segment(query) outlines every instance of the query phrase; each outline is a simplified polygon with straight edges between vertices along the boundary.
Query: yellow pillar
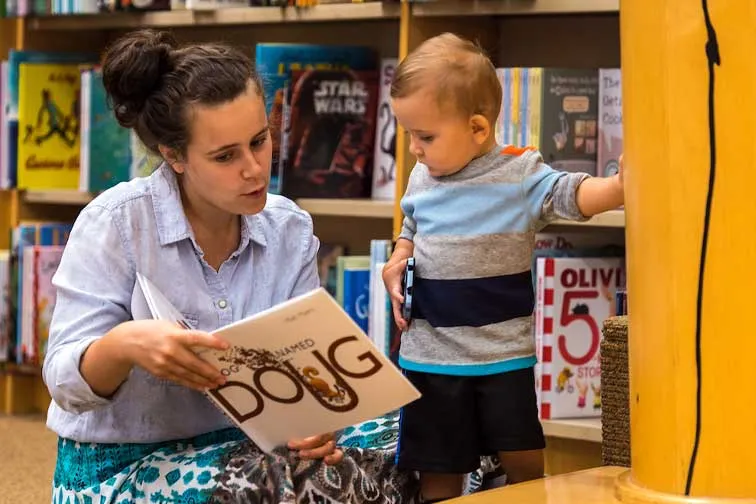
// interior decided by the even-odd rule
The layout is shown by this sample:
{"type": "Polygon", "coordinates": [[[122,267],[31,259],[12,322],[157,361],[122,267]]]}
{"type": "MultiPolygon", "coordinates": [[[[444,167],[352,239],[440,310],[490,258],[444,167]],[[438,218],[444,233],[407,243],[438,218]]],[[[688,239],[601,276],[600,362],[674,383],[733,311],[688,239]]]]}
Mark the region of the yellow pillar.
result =
{"type": "Polygon", "coordinates": [[[756,325],[753,291],[756,285],[756,198],[753,181],[756,176],[756,11],[752,2],[725,0],[678,0],[622,0],[620,14],[623,82],[630,334],[630,382],[632,469],[617,481],[617,495],[623,502],[721,502],[756,498],[756,325]],[[711,36],[715,33],[721,64],[710,64],[706,49],[711,36]],[[710,143],[710,68],[713,73],[713,137],[710,143]],[[709,210],[707,214],[711,170],[715,168],[709,210]],[[699,277],[702,281],[700,320],[698,315],[699,277]],[[713,31],[707,30],[706,9],[713,31]],[[702,248],[706,257],[701,276],[702,248]],[[709,158],[714,148],[714,164],[709,158]],[[708,237],[703,234],[708,221],[708,237]]]}

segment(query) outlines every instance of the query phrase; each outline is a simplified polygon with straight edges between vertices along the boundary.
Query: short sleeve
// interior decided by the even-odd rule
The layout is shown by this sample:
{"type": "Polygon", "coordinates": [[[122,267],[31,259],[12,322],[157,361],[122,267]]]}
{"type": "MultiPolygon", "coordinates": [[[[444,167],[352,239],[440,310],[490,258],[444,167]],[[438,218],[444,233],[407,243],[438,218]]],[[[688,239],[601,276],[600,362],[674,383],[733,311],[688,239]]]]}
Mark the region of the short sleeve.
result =
{"type": "Polygon", "coordinates": [[[52,281],[56,291],[56,300],[50,326],[47,352],[43,365],[43,377],[52,398],[62,409],[72,413],[81,413],[110,403],[110,399],[101,397],[94,393],[82,376],[79,368],[81,357],[91,344],[119,324],[130,319],[130,304],[135,275],[132,263],[127,257],[127,250],[116,222],[107,209],[97,206],[89,206],[82,211],[76,221],[71,232],[58,268],[52,281]]]}
{"type": "Polygon", "coordinates": [[[416,191],[417,164],[411,172],[405,192],[400,203],[400,205],[403,215],[402,227],[398,238],[402,238],[413,242],[417,229],[417,225],[414,216],[414,206],[411,202],[411,196],[416,191]]]}
{"type": "Polygon", "coordinates": [[[577,221],[583,221],[588,219],[580,212],[576,198],[578,187],[589,175],[585,173],[577,173],[557,171],[545,163],[538,161],[529,164],[522,181],[523,192],[530,215],[538,222],[545,223],[558,219],[563,219],[577,221]]]}

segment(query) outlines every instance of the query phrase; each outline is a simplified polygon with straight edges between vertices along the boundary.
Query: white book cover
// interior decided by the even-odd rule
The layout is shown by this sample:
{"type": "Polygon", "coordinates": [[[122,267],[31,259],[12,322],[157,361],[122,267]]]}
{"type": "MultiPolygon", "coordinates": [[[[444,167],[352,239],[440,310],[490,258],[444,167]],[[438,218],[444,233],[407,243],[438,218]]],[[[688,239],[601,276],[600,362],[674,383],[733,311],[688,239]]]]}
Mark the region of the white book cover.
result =
{"type": "Polygon", "coordinates": [[[601,68],[599,72],[599,116],[598,131],[599,141],[597,155],[597,171],[599,176],[610,176],[616,174],[619,169],[619,158],[623,150],[623,129],[621,71],[619,68],[601,68]]]}
{"type": "Polygon", "coordinates": [[[548,258],[537,259],[536,319],[535,331],[540,373],[538,384],[540,418],[545,419],[587,417],[599,417],[601,413],[601,381],[600,348],[603,324],[606,318],[614,315],[614,297],[617,289],[625,286],[624,258],[548,258]]]}
{"type": "Polygon", "coordinates": [[[396,120],[390,105],[390,92],[391,82],[398,62],[397,58],[383,58],[381,62],[380,84],[379,91],[379,100],[377,110],[376,135],[374,146],[374,160],[371,197],[377,200],[394,200],[396,187],[396,155],[395,151],[396,139],[396,120]]]}
{"type": "MultiPolygon", "coordinates": [[[[291,440],[339,430],[396,410],[420,397],[419,392],[374,345],[360,328],[322,287],[214,331],[232,345],[228,351],[201,349],[197,352],[203,359],[219,368],[227,378],[227,384],[207,392],[208,397],[264,451],[269,452],[291,440]]],[[[135,318],[152,318],[173,321],[189,328],[181,314],[147,278],[138,273],[132,304],[132,314],[135,318]]]]}

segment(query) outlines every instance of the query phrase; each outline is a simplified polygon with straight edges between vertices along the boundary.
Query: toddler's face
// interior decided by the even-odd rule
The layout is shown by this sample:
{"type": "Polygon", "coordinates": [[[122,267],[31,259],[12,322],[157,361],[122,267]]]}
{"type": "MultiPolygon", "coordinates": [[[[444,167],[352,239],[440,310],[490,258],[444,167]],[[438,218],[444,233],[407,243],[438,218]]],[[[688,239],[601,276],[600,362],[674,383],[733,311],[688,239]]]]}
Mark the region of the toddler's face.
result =
{"type": "MultiPolygon", "coordinates": [[[[405,129],[409,137],[409,150],[419,161],[427,166],[432,176],[439,177],[451,175],[459,171],[481,153],[481,140],[469,118],[457,113],[450,113],[440,109],[433,92],[421,89],[407,97],[391,99],[392,108],[399,124],[405,129]]],[[[449,105],[448,110],[454,110],[449,105]]]]}

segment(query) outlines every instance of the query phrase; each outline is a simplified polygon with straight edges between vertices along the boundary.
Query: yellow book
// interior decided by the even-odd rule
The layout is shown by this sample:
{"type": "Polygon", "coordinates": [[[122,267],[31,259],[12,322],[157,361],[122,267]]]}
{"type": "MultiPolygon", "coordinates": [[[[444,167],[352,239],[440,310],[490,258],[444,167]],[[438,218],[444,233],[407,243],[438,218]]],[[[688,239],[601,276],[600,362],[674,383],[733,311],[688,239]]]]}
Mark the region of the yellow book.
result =
{"type": "Polygon", "coordinates": [[[79,178],[79,130],[80,68],[80,64],[52,64],[24,63],[19,66],[18,171],[18,188],[23,189],[41,190],[54,189],[77,189],[79,178]]]}

